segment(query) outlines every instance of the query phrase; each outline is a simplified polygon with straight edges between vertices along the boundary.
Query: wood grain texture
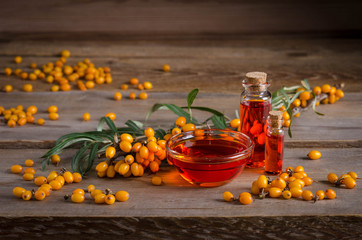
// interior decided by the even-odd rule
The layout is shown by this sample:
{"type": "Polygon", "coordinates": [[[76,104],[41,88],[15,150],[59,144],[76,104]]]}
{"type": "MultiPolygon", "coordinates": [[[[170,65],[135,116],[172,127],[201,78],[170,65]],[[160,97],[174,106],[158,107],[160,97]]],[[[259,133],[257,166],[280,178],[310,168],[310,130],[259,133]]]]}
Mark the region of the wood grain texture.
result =
{"type": "Polygon", "coordinates": [[[0,32],[55,32],[59,31],[68,32],[91,32],[100,33],[116,32],[124,34],[132,34],[177,33],[181,34],[200,33],[268,33],[317,31],[362,30],[362,24],[359,18],[360,1],[350,1],[346,2],[330,1],[290,1],[238,1],[234,0],[222,1],[199,1],[179,0],[175,1],[159,0],[150,2],[141,0],[133,1],[111,1],[61,0],[46,2],[38,0],[29,1],[18,0],[4,2],[0,11],[0,32]]]}
{"type": "MultiPolygon", "coordinates": [[[[67,184],[60,190],[54,192],[42,202],[36,201],[24,201],[13,196],[12,189],[18,185],[30,190],[36,186],[32,183],[24,181],[21,176],[9,172],[10,167],[14,164],[23,163],[25,159],[29,158],[35,161],[36,176],[46,175],[51,171],[60,169],[50,165],[44,173],[40,171],[40,157],[46,150],[23,149],[23,151],[7,149],[0,151],[1,171],[0,182],[1,203],[0,217],[12,218],[23,217],[45,218],[52,217],[88,217],[92,218],[129,217],[155,217],[170,218],[175,217],[186,218],[190,217],[207,218],[218,218],[229,217],[234,218],[292,216],[303,218],[303,216],[355,216],[362,217],[361,193],[360,179],[355,189],[335,188],[327,181],[328,173],[333,172],[339,175],[353,170],[360,174],[362,170],[362,164],[359,160],[362,156],[362,148],[339,149],[335,148],[328,149],[318,148],[322,153],[322,159],[312,161],[306,159],[306,154],[311,150],[305,148],[285,149],[284,167],[302,165],[309,176],[316,181],[310,186],[303,188],[310,190],[314,193],[318,190],[335,189],[338,197],[334,200],[324,200],[316,203],[304,201],[300,199],[292,199],[287,201],[282,199],[257,199],[250,205],[242,205],[237,202],[230,203],[222,201],[222,192],[229,191],[236,196],[245,191],[249,191],[253,181],[264,171],[260,169],[247,169],[229,184],[215,188],[201,188],[190,184],[180,177],[176,170],[172,167],[162,167],[157,175],[162,177],[164,182],[163,186],[152,186],[151,181],[152,176],[147,171],[143,177],[106,179],[97,178],[94,169],[90,172],[88,179],[76,184],[67,184]],[[86,188],[90,183],[101,189],[109,188],[113,191],[125,190],[130,193],[130,200],[122,203],[118,202],[113,205],[95,205],[87,194],[84,204],[75,204],[68,201],[64,201],[63,196],[70,193],[77,188],[86,188]]],[[[74,150],[62,154],[61,167],[68,167],[74,150]]]]}
{"type": "Polygon", "coordinates": [[[8,218],[0,217],[0,223],[2,227],[0,233],[7,239],[13,239],[26,238],[45,237],[43,238],[60,239],[82,236],[82,239],[93,239],[99,236],[103,238],[142,239],[152,239],[156,240],[161,239],[201,239],[205,240],[216,239],[289,239],[293,236],[293,239],[344,239],[355,240],[360,239],[362,218],[360,217],[335,217],[331,216],[317,217],[313,216],[293,217],[287,217],[256,217],[234,218],[176,218],[178,217],[164,218],[160,217],[154,218],[147,218],[133,217],[124,218],[120,217],[104,218],[64,218],[58,217],[36,218],[29,217],[17,218],[8,218]],[[62,233],[58,234],[61,227],[62,233]]]}
{"type": "MultiPolygon", "coordinates": [[[[59,137],[68,133],[90,131],[95,130],[99,119],[109,112],[114,112],[118,115],[115,124],[121,128],[128,119],[143,121],[149,109],[156,103],[171,103],[181,106],[186,105],[186,93],[170,93],[150,92],[150,97],[147,101],[123,99],[119,102],[112,99],[113,95],[112,91],[91,91],[85,92],[76,91],[53,93],[49,92],[27,93],[0,93],[1,104],[6,108],[15,107],[20,104],[25,104],[26,107],[32,104],[38,106],[38,113],[34,117],[46,119],[46,124],[42,126],[30,124],[20,127],[8,128],[2,120],[0,124],[1,129],[0,144],[1,148],[18,148],[23,146],[34,147],[47,147],[59,137]],[[60,117],[57,121],[48,120],[47,108],[51,105],[58,105],[60,117]],[[87,122],[81,120],[83,112],[89,112],[93,118],[87,122]]],[[[318,116],[311,110],[303,113],[300,118],[295,118],[293,129],[294,139],[286,139],[287,145],[290,140],[291,147],[316,146],[346,146],[354,146],[361,147],[361,126],[362,112],[357,110],[362,102],[362,95],[358,93],[349,93],[342,100],[333,105],[321,105],[317,108],[326,116],[318,116]],[[302,145],[300,141],[309,145],[302,145]]],[[[233,94],[201,93],[195,101],[194,106],[205,106],[214,108],[235,119],[235,110],[239,109],[239,95],[233,94]]],[[[170,128],[177,116],[170,111],[158,111],[152,115],[147,124],[154,127],[170,128]]],[[[210,114],[194,110],[194,115],[198,120],[202,121],[208,118],[210,114]]]]}

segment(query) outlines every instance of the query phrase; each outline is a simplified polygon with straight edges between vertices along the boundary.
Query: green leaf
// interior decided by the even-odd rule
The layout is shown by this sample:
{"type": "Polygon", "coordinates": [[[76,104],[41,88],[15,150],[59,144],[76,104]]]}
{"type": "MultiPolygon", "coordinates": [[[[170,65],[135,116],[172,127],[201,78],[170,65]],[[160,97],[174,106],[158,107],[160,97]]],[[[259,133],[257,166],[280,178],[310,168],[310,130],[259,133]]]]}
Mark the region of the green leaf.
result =
{"type": "Polygon", "coordinates": [[[291,139],[292,137],[292,133],[291,128],[292,124],[293,114],[292,109],[288,108],[290,109],[287,109],[287,111],[290,117],[290,124],[288,130],[288,134],[291,139]]]}
{"type": "Polygon", "coordinates": [[[143,131],[143,125],[144,127],[143,123],[142,123],[138,121],[133,120],[129,120],[127,121],[126,121],[125,125],[126,125],[136,132],[141,131],[143,131]]]}
{"type": "Polygon", "coordinates": [[[88,150],[91,145],[91,143],[87,143],[89,144],[86,144],[76,152],[76,153],[73,157],[71,161],[71,168],[73,172],[79,172],[79,162],[82,157],[83,157],[84,153],[88,150]]]}
{"type": "MultiPolygon", "coordinates": [[[[93,165],[97,151],[98,151],[99,143],[95,143],[92,148],[88,156],[88,164],[86,169],[84,173],[84,174],[88,173],[91,169],[93,165]]],[[[107,148],[109,145],[111,144],[107,145],[107,148]]]]}
{"type": "Polygon", "coordinates": [[[102,131],[104,127],[105,119],[105,117],[102,117],[99,121],[97,127],[97,131],[102,131]]]}
{"type": "Polygon", "coordinates": [[[307,79],[303,79],[301,82],[302,86],[309,91],[311,90],[310,84],[309,83],[307,79]]]}
{"type": "Polygon", "coordinates": [[[283,89],[284,91],[289,92],[294,92],[299,88],[303,86],[297,85],[296,86],[286,87],[284,85],[283,89]]]}
{"type": "MultiPolygon", "coordinates": [[[[191,109],[194,109],[207,112],[214,114],[214,115],[226,117],[228,119],[230,119],[223,114],[223,113],[211,108],[205,107],[196,106],[192,106],[191,109]]],[[[183,107],[181,108],[185,108],[187,107],[183,107]]]]}
{"type": "Polygon", "coordinates": [[[215,127],[215,128],[219,129],[223,129],[227,128],[227,125],[224,117],[216,115],[213,115],[211,118],[211,120],[213,123],[215,127]]]}
{"type": "Polygon", "coordinates": [[[240,119],[240,115],[238,110],[235,110],[235,115],[237,119],[240,119]]]}
{"type": "Polygon", "coordinates": [[[155,132],[155,137],[159,139],[164,139],[162,138],[166,135],[166,131],[163,129],[156,129],[155,132]]]}
{"type": "Polygon", "coordinates": [[[199,91],[199,89],[194,89],[191,91],[190,92],[187,97],[188,110],[190,115],[191,120],[192,118],[192,113],[191,106],[193,103],[199,91]]]}
{"type": "Polygon", "coordinates": [[[114,123],[109,117],[105,117],[105,121],[108,126],[113,132],[113,133],[118,135],[117,127],[116,127],[114,123]]]}
{"type": "Polygon", "coordinates": [[[187,122],[191,122],[195,124],[197,124],[198,123],[196,119],[194,117],[192,120],[190,114],[185,111],[180,107],[177,106],[173,104],[159,104],[160,103],[153,105],[153,106],[149,111],[146,116],[146,120],[144,121],[147,121],[152,113],[158,110],[163,109],[166,107],[168,109],[175,113],[176,115],[185,117],[187,121],[187,122]]]}
{"type": "Polygon", "coordinates": [[[314,97],[313,101],[312,108],[315,113],[319,115],[324,116],[324,114],[317,111],[316,110],[316,105],[317,101],[316,96],[312,91],[313,98],[314,97]]]}

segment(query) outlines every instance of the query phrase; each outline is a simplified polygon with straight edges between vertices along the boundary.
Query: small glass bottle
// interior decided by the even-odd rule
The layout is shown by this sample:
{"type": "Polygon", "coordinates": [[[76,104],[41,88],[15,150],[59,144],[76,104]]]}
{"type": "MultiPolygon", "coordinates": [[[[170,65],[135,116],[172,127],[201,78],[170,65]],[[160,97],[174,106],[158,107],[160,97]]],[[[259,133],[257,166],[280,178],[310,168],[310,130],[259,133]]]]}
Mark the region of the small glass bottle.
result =
{"type": "Polygon", "coordinates": [[[246,74],[246,78],[243,82],[243,87],[246,89],[242,92],[241,97],[240,108],[241,132],[246,134],[255,142],[255,147],[253,156],[247,164],[246,167],[253,168],[264,167],[265,163],[265,136],[266,126],[265,126],[268,115],[271,110],[271,93],[266,89],[270,86],[267,80],[267,74],[263,72],[250,72],[246,74]]]}
{"type": "Polygon", "coordinates": [[[283,170],[283,163],[284,141],[284,132],[282,128],[282,117],[283,113],[280,111],[270,111],[268,119],[266,135],[265,152],[265,173],[274,175],[281,174],[283,170]]]}

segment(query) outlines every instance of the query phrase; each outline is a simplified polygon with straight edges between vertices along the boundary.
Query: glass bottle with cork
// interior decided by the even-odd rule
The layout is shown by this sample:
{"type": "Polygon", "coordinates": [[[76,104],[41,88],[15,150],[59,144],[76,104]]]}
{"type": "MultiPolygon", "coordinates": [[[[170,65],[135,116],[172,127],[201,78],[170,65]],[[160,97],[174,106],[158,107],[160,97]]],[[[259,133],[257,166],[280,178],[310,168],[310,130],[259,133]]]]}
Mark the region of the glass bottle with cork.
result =
{"type": "Polygon", "coordinates": [[[265,148],[265,173],[275,175],[282,174],[283,166],[284,138],[284,132],[282,128],[282,119],[283,113],[280,111],[270,111],[267,123],[266,139],[265,148]]]}
{"type": "Polygon", "coordinates": [[[244,90],[241,95],[240,108],[241,132],[247,134],[255,143],[254,155],[247,164],[246,167],[253,168],[264,167],[265,163],[265,142],[266,122],[268,115],[271,110],[271,93],[267,89],[270,85],[267,79],[267,74],[263,72],[248,72],[243,83],[244,90]]]}

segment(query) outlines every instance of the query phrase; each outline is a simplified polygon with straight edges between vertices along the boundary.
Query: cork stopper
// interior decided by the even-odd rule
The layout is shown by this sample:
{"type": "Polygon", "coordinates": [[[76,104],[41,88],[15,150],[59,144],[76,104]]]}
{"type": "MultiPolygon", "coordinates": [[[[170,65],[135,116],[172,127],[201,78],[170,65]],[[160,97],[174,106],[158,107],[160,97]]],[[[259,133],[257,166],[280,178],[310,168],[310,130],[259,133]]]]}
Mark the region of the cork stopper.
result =
{"type": "Polygon", "coordinates": [[[282,120],[283,112],[281,111],[270,111],[269,114],[270,120],[270,124],[272,128],[280,128],[282,124],[282,120]]]}
{"type": "Polygon", "coordinates": [[[257,85],[261,84],[265,84],[266,83],[267,75],[265,72],[249,72],[246,74],[246,78],[245,82],[248,84],[257,85]]]}

